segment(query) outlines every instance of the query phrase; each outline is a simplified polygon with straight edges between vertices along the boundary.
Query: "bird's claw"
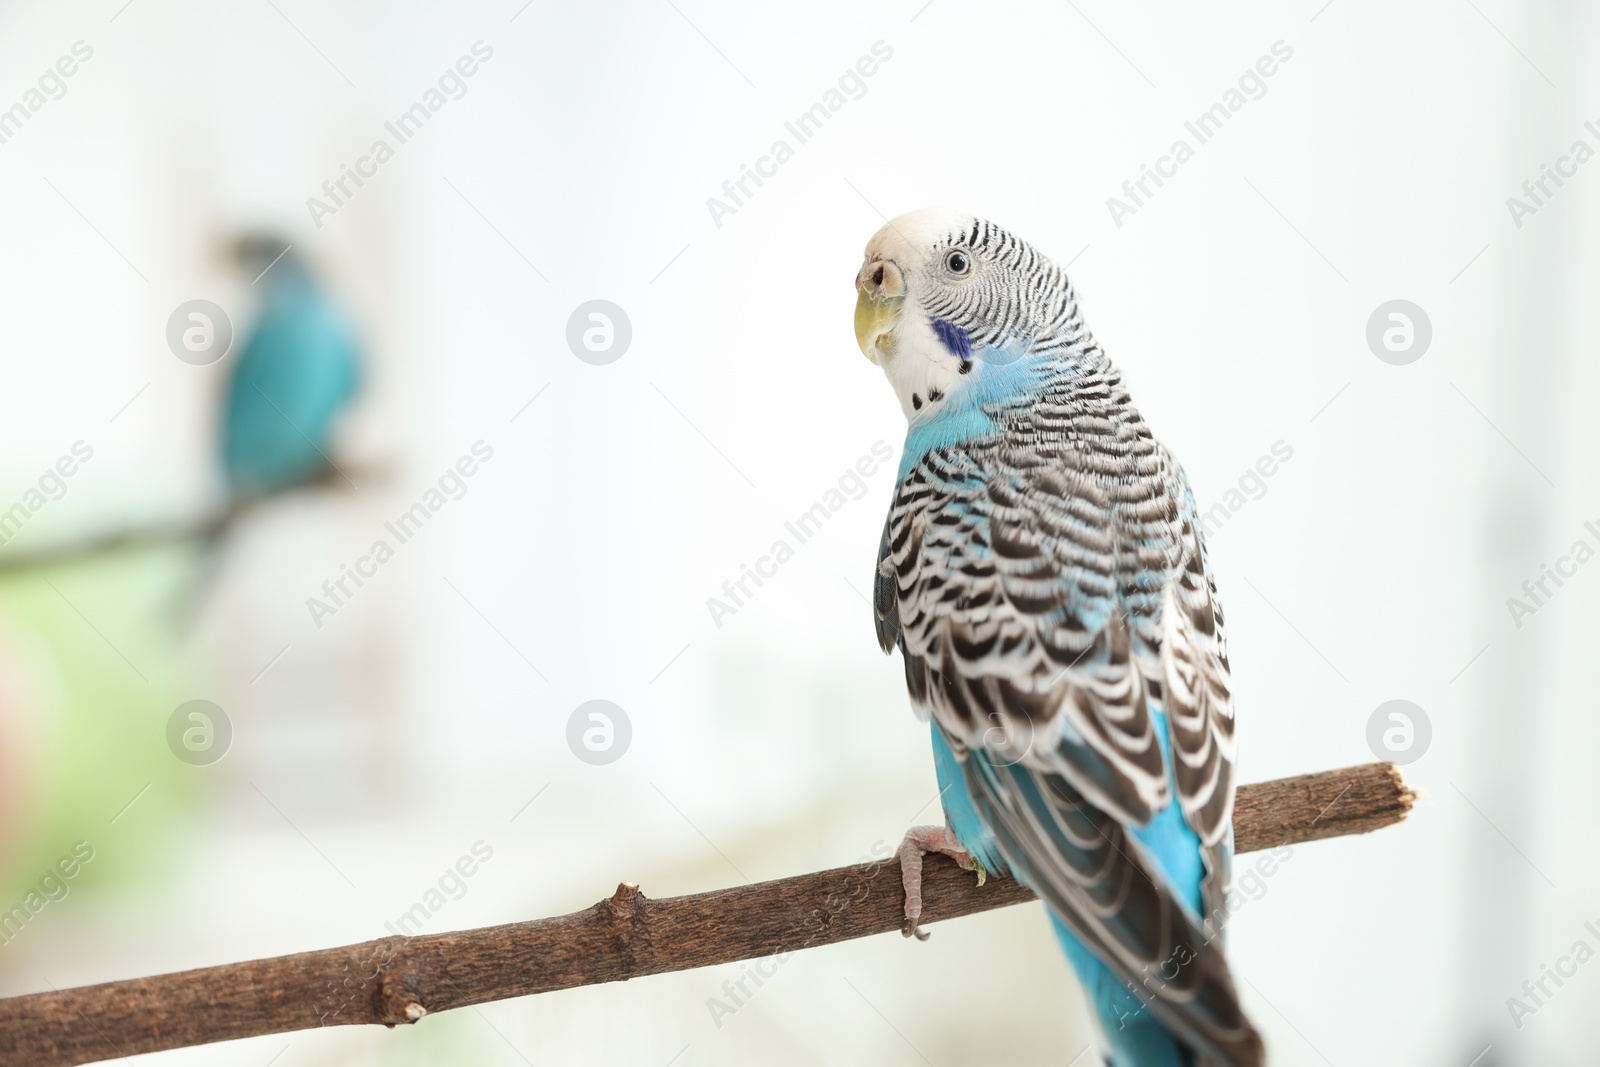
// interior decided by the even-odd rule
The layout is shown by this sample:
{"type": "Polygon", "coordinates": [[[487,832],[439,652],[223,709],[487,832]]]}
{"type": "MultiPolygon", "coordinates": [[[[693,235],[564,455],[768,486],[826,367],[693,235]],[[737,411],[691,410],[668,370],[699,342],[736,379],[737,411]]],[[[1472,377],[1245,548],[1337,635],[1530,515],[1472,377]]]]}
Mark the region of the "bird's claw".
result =
{"type": "Polygon", "coordinates": [[[951,857],[964,869],[977,872],[979,885],[983,884],[987,874],[985,867],[962,846],[947,826],[921,826],[908,831],[899,849],[905,901],[902,935],[908,938],[914,937],[919,941],[926,941],[931,934],[920,927],[923,902],[921,892],[922,858],[926,852],[938,852],[951,857]]]}

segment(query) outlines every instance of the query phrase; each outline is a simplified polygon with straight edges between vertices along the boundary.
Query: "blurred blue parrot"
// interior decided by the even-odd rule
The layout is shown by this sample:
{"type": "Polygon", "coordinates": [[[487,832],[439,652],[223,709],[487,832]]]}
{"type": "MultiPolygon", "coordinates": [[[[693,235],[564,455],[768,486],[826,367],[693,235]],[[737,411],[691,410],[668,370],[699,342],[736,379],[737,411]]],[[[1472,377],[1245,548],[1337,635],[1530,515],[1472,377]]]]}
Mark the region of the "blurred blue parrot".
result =
{"type": "Polygon", "coordinates": [[[223,505],[207,517],[119,528],[92,537],[8,552],[0,560],[0,572],[18,571],[135,546],[176,541],[199,544],[199,566],[176,594],[170,610],[181,619],[192,620],[219,565],[227,530],[249,509],[272,496],[334,480],[360,489],[331,457],[333,431],[362,384],[362,351],[355,328],[287,242],[275,236],[257,234],[240,237],[229,245],[230,258],[246,272],[260,301],[259,310],[228,371],[216,450],[227,491],[223,505]]]}
{"type": "Polygon", "coordinates": [[[240,350],[227,390],[221,428],[221,459],[233,505],[314,482],[333,469],[329,446],[336,421],[357,391],[361,378],[361,351],[352,326],[315,279],[302,259],[278,238],[251,235],[240,240],[235,249],[238,260],[259,277],[262,306],[240,350]]]}
{"type": "Polygon", "coordinates": [[[239,350],[223,398],[219,451],[228,496],[222,509],[202,528],[199,565],[174,606],[180,625],[193,624],[219,568],[228,528],[246,511],[269,497],[328,480],[331,475],[358,489],[331,459],[333,430],[361,384],[361,349],[353,326],[287,242],[274,236],[255,234],[239,238],[232,246],[233,257],[260,291],[261,307],[239,350]]]}

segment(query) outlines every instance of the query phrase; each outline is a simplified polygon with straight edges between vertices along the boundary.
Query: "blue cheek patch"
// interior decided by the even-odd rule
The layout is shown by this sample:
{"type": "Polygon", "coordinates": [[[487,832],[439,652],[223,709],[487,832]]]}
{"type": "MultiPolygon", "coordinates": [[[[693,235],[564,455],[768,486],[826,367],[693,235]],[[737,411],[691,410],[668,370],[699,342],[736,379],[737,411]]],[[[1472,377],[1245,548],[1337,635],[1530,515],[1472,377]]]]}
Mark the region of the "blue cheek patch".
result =
{"type": "Polygon", "coordinates": [[[931,319],[931,326],[936,336],[946,349],[965,363],[971,359],[972,351],[972,340],[965,330],[947,321],[939,319],[931,319]]]}

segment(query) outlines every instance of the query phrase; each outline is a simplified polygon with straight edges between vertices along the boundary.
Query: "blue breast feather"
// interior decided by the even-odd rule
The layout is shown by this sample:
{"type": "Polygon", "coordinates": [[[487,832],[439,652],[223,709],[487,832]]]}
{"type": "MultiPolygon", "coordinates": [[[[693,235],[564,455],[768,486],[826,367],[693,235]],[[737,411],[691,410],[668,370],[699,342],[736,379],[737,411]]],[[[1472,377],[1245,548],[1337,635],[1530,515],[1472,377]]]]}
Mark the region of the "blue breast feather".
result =
{"type": "MultiPolygon", "coordinates": [[[[910,422],[896,481],[901,483],[933,449],[954,448],[1001,436],[1005,432],[989,412],[1019,405],[1038,390],[1042,373],[1060,365],[1061,357],[1042,357],[1029,353],[1024,342],[1014,341],[996,348],[980,348],[972,374],[959,378],[944,402],[921,413],[910,422]]],[[[1071,614],[1082,625],[1094,630],[1107,625],[1115,598],[1091,595],[1077,567],[1067,567],[1060,576],[1069,593],[1061,614],[1071,614]]],[[[1129,577],[1134,585],[1144,588],[1143,598],[1159,600],[1169,575],[1141,571],[1129,577]]],[[[968,520],[974,506],[958,492],[941,504],[944,517],[968,520]]],[[[964,559],[982,559],[992,550],[984,543],[968,542],[960,548],[964,559]]],[[[1084,525],[1087,520],[1063,511],[1053,516],[1056,522],[1084,525]]],[[[950,565],[958,565],[962,560],[950,559],[950,565]]]]}
{"type": "Polygon", "coordinates": [[[901,481],[929,451],[999,434],[1002,430],[985,408],[1013,403],[1037,389],[1039,372],[1047,360],[1030,354],[1021,342],[1009,342],[997,348],[983,348],[972,372],[959,380],[943,402],[929,407],[910,421],[898,476],[901,481]]]}

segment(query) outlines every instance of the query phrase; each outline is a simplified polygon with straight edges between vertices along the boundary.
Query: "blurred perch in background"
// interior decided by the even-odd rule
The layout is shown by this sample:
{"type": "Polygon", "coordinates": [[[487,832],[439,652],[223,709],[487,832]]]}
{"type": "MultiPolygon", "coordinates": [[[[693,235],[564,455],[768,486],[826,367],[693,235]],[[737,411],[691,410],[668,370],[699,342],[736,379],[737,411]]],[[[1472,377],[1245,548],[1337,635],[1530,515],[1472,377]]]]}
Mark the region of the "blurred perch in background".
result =
{"type": "Polygon", "coordinates": [[[213,578],[228,530],[252,510],[274,497],[301,490],[325,488],[360,490],[354,476],[382,479],[384,470],[355,471],[334,461],[332,439],[339,419],[356,395],[362,382],[362,354],[354,327],[287,241],[267,234],[248,234],[231,243],[230,257],[251,279],[251,286],[262,283],[260,308],[233,364],[224,395],[218,435],[218,458],[226,489],[225,503],[216,513],[114,531],[80,541],[0,553],[0,573],[30,569],[133,548],[195,542],[204,549],[201,565],[184,597],[183,615],[191,616],[213,578]]]}
{"type": "MultiPolygon", "coordinates": [[[[646,899],[635,884],[621,884],[613,897],[572,915],[475,930],[379,940],[344,947],[0,1000],[0,1056],[9,1067],[56,1067],[278,1032],[337,1025],[414,1023],[429,1013],[514,997],[773,955],[901,929],[904,919],[899,863],[892,857],[878,862],[660,901],[646,899]]],[[[1379,763],[1239,787],[1233,825],[1238,853],[1370,831],[1402,822],[1416,799],[1393,764],[1379,763]]],[[[1010,879],[992,879],[983,887],[945,856],[928,855],[924,872],[925,923],[1034,900],[1031,891],[1010,879]]]]}

